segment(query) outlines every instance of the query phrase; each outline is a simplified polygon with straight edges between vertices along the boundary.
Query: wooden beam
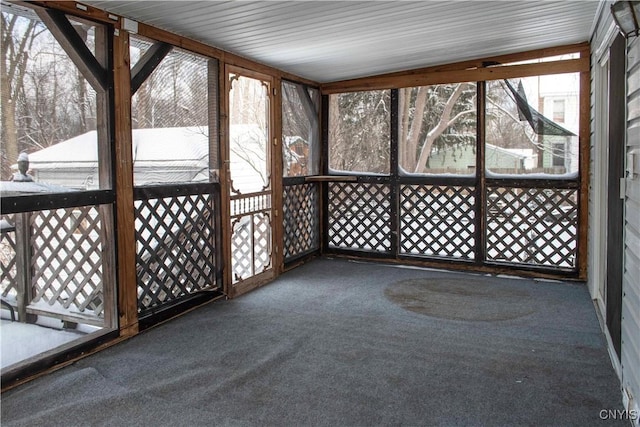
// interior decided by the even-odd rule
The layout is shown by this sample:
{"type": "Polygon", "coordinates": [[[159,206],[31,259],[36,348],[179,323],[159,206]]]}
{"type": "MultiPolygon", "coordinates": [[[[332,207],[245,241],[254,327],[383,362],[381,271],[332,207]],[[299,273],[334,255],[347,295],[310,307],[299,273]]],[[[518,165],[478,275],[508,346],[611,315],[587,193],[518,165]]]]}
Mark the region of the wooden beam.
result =
{"type": "Polygon", "coordinates": [[[589,52],[590,46],[587,42],[541,49],[522,52],[482,58],[464,61],[421,68],[385,74],[358,79],[352,79],[339,82],[325,83],[323,87],[349,82],[355,83],[383,77],[390,79],[396,78],[400,79],[404,77],[444,72],[466,70],[471,70],[481,68],[485,68],[487,63],[504,64],[509,64],[524,61],[576,53],[583,55],[584,52],[589,52]]]}
{"type": "MultiPolygon", "coordinates": [[[[589,52],[590,46],[588,42],[545,48],[508,54],[479,58],[447,64],[433,66],[385,74],[377,77],[398,77],[412,75],[426,74],[436,72],[466,70],[480,68],[484,68],[489,64],[503,65],[507,66],[514,63],[571,54],[581,54],[584,52],[589,52]]],[[[365,80],[366,78],[360,79],[365,80]]]]}
{"type": "Polygon", "coordinates": [[[317,126],[318,118],[318,112],[308,92],[306,87],[302,85],[296,84],[295,87],[304,109],[306,115],[309,120],[317,126]]]}
{"type": "MultiPolygon", "coordinates": [[[[309,121],[310,125],[308,140],[310,144],[307,161],[308,167],[312,166],[319,163],[319,148],[312,144],[321,145],[320,126],[320,112],[318,107],[314,103],[309,94],[308,88],[304,85],[295,83],[296,90],[303,106],[306,115],[309,121]]],[[[280,117],[280,124],[282,124],[282,117],[280,117]]],[[[282,171],[284,175],[284,166],[283,164],[282,171]]],[[[285,144],[283,140],[281,144],[285,144]]]]}
{"type": "Polygon", "coordinates": [[[140,87],[152,73],[171,50],[174,47],[164,42],[155,42],[145,53],[134,66],[131,72],[131,94],[134,95],[140,87]]]}
{"type": "MultiPolygon", "coordinates": [[[[206,56],[218,59],[224,63],[250,69],[284,79],[299,82],[319,89],[320,83],[260,63],[190,39],[152,26],[139,21],[138,26],[138,34],[151,39],[168,43],[181,48],[206,56]]],[[[72,1],[32,1],[26,2],[22,1],[17,3],[24,4],[30,7],[37,6],[61,11],[65,13],[101,22],[110,23],[117,29],[121,29],[122,17],[95,7],[72,1]]]]}
{"type": "Polygon", "coordinates": [[[130,336],[138,333],[136,257],[135,217],[134,210],[133,187],[133,162],[132,149],[130,67],[129,38],[127,31],[120,31],[118,35],[114,37],[114,42],[115,120],[115,178],[117,230],[118,234],[117,245],[119,325],[121,336],[130,336]]]}
{"type": "Polygon", "coordinates": [[[460,70],[440,71],[422,74],[410,74],[399,76],[382,76],[365,79],[352,80],[325,84],[320,87],[323,94],[331,94],[358,91],[391,89],[398,88],[424,86],[438,84],[494,80],[544,75],[589,71],[590,64],[588,59],[581,58],[566,60],[506,66],[500,66],[460,70]]]}
{"type": "MultiPolygon", "coordinates": [[[[579,165],[580,187],[578,205],[579,212],[578,221],[577,266],[578,274],[581,279],[586,280],[588,266],[589,204],[590,151],[591,99],[591,77],[589,71],[582,71],[580,75],[579,118],[579,165]]],[[[580,54],[587,61],[590,57],[589,52],[580,54]]]]}
{"type": "Polygon", "coordinates": [[[116,28],[120,28],[120,18],[118,15],[112,14],[98,8],[78,2],[70,1],[18,1],[16,3],[31,7],[36,6],[59,10],[67,14],[85,18],[98,22],[113,24],[116,28]]]}
{"type": "Polygon", "coordinates": [[[36,13],[46,25],[49,30],[85,78],[96,91],[103,91],[107,89],[107,70],[103,67],[90,50],[74,28],[63,12],[57,10],[37,8],[36,13]]]}

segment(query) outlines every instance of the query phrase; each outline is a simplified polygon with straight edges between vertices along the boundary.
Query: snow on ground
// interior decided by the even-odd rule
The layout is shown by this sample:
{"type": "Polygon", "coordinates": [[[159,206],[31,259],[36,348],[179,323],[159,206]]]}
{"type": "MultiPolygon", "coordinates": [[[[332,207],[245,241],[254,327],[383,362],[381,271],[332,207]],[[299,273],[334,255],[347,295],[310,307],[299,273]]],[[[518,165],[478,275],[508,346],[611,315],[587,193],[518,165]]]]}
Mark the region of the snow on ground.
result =
{"type": "Polygon", "coordinates": [[[82,337],[86,334],[77,331],[73,332],[61,330],[34,324],[28,324],[2,319],[0,323],[0,367],[3,369],[8,366],[64,344],[82,337]]]}

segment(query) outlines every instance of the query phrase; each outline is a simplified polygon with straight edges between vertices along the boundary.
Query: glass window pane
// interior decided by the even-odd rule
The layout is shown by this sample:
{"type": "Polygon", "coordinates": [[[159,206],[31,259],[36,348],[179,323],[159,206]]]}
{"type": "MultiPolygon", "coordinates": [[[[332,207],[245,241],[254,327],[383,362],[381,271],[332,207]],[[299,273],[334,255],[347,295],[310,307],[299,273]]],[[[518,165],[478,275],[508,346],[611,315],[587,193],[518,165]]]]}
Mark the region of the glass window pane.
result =
{"type": "MultiPolygon", "coordinates": [[[[93,87],[46,26],[32,10],[13,5],[2,4],[2,55],[4,60],[1,111],[1,175],[3,195],[23,195],[111,188],[110,155],[99,159],[99,145],[109,147],[108,126],[104,125],[107,115],[107,95],[101,87],[93,87]]],[[[93,54],[104,56],[106,31],[99,25],[71,17],[67,18],[93,54]]]]}
{"type": "Polygon", "coordinates": [[[475,174],[476,162],[477,110],[477,92],[475,83],[456,83],[399,89],[399,115],[400,119],[399,132],[399,161],[401,174],[449,174],[462,175],[475,174]]]}
{"type": "Polygon", "coordinates": [[[355,172],[389,174],[390,152],[390,90],[380,90],[329,95],[329,170],[334,173],[355,172]]]}
{"type": "Polygon", "coordinates": [[[571,178],[577,177],[579,169],[579,145],[578,141],[579,117],[579,73],[574,73],[563,74],[494,81],[487,82],[487,94],[486,111],[487,117],[485,159],[489,174],[528,176],[537,176],[571,178]]]}
{"type": "Polygon", "coordinates": [[[283,176],[300,176],[315,175],[319,173],[320,155],[320,148],[318,116],[320,100],[320,95],[318,90],[299,84],[283,81],[282,86],[282,111],[283,155],[284,163],[283,176]]]}
{"type": "MultiPolygon", "coordinates": [[[[132,97],[132,128],[134,172],[134,185],[139,186],[158,184],[192,182],[209,182],[210,146],[217,146],[210,138],[209,120],[210,70],[211,61],[217,66],[216,61],[174,47],[144,82],[132,97]]],[[[139,37],[132,37],[131,57],[139,60],[150,47],[150,42],[139,37]]]]}

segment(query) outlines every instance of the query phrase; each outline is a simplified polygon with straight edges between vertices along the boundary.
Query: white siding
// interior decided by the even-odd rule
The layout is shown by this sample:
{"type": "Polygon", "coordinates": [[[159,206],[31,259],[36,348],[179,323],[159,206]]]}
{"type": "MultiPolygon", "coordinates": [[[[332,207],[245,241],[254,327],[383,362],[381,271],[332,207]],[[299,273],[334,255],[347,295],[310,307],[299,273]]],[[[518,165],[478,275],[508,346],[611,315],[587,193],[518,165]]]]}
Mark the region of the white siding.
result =
{"type": "MultiPolygon", "coordinates": [[[[636,153],[635,164],[635,175],[626,177],[625,218],[625,241],[622,314],[622,344],[621,349],[622,381],[623,387],[631,398],[636,411],[640,410],[640,175],[637,170],[640,154],[640,38],[636,37],[628,40],[627,64],[627,153],[636,153]]],[[[640,421],[636,419],[636,424],[640,426],[640,421]]]]}
{"type": "MultiPolygon", "coordinates": [[[[597,127],[601,125],[596,116],[599,112],[600,105],[596,99],[602,89],[598,80],[598,73],[600,69],[599,61],[612,40],[613,19],[610,13],[604,12],[599,17],[591,41],[591,100],[590,127],[591,131],[590,140],[590,174],[589,209],[588,266],[588,279],[589,289],[593,298],[597,299],[600,282],[605,281],[605,253],[602,239],[606,238],[603,230],[606,230],[606,218],[603,214],[607,194],[606,179],[606,168],[602,169],[602,164],[607,165],[607,155],[606,142],[600,138],[602,130],[597,127]]],[[[610,7],[607,3],[601,10],[608,11],[610,7]]]]}
{"type": "MultiPolygon", "coordinates": [[[[620,370],[624,402],[629,410],[640,411],[640,175],[636,174],[635,177],[626,177],[624,225],[624,264],[621,332],[622,336],[620,370]]],[[[603,177],[599,175],[598,164],[603,155],[599,133],[601,124],[598,120],[599,89],[597,79],[597,74],[600,66],[598,62],[605,55],[615,33],[612,29],[612,17],[610,13],[610,4],[605,3],[591,38],[592,54],[591,117],[591,164],[589,206],[589,284],[593,297],[597,298],[598,282],[604,278],[596,273],[603,268],[604,258],[599,258],[597,235],[599,226],[604,225],[597,223],[601,201],[595,197],[603,177]]],[[[640,168],[640,38],[633,38],[628,41],[627,60],[627,118],[626,149],[627,153],[636,152],[635,168],[637,173],[640,168]]],[[[635,420],[636,425],[640,425],[640,420],[635,420]]],[[[611,354],[615,356],[615,351],[611,349],[611,354]]],[[[615,366],[617,361],[613,360],[615,366]]]]}

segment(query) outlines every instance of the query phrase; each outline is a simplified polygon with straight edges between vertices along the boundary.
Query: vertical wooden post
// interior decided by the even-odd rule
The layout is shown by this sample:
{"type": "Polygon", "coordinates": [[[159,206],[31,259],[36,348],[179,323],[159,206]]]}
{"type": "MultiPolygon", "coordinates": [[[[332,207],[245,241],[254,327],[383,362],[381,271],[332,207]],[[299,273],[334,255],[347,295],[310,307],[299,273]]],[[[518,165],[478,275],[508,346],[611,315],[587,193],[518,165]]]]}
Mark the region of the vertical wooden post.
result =
{"type": "MultiPolygon", "coordinates": [[[[579,279],[587,279],[588,239],[589,180],[590,174],[589,170],[590,164],[590,113],[591,81],[590,70],[580,72],[579,107],[579,165],[580,187],[578,198],[578,210],[579,214],[578,219],[577,268],[579,279]]],[[[590,56],[590,51],[588,47],[580,52],[581,59],[589,60],[590,56]]]]}
{"type": "Polygon", "coordinates": [[[32,280],[32,268],[31,264],[32,260],[31,254],[30,229],[30,222],[31,212],[15,213],[15,217],[16,269],[17,299],[17,308],[19,321],[24,323],[29,322],[33,322],[35,319],[27,315],[27,306],[30,304],[33,297],[32,280]]]}
{"type": "Polygon", "coordinates": [[[229,126],[229,100],[230,86],[227,65],[220,61],[219,73],[220,115],[220,177],[221,199],[220,210],[222,245],[223,271],[223,292],[231,297],[233,272],[231,262],[231,239],[230,202],[229,198],[230,192],[230,172],[229,163],[230,159],[229,126]]]}
{"type": "Polygon", "coordinates": [[[485,263],[486,259],[486,255],[487,199],[486,171],[485,164],[486,118],[486,81],[477,82],[477,108],[476,175],[475,198],[475,240],[475,257],[476,264],[481,265],[485,263]]]}
{"type": "MultiPolygon", "coordinates": [[[[99,205],[97,208],[100,220],[102,275],[102,289],[104,301],[104,328],[117,328],[116,317],[117,304],[116,299],[116,285],[115,246],[115,231],[112,205],[99,205]]],[[[113,188],[112,159],[113,139],[113,110],[111,106],[112,95],[108,89],[96,88],[96,96],[97,100],[96,111],[97,121],[96,125],[98,154],[98,180],[100,189],[113,188]]],[[[105,26],[97,25],[95,32],[95,57],[103,68],[108,69],[111,62],[110,57],[112,53],[112,36],[105,26]]]]}
{"type": "Polygon", "coordinates": [[[390,202],[391,206],[390,225],[391,254],[393,258],[398,258],[400,251],[400,237],[401,233],[400,226],[400,209],[401,187],[399,179],[399,142],[398,138],[399,134],[399,89],[391,89],[391,96],[390,138],[390,202]]]}
{"type": "Polygon", "coordinates": [[[284,270],[284,227],[283,222],[284,218],[283,199],[283,155],[282,126],[282,83],[280,78],[275,78],[273,84],[271,96],[272,102],[272,129],[271,134],[273,143],[271,152],[272,184],[273,188],[272,195],[272,201],[274,208],[274,215],[272,223],[272,229],[274,246],[273,259],[274,273],[276,277],[284,270]]]}
{"type": "Polygon", "coordinates": [[[133,168],[131,118],[131,87],[129,41],[129,34],[125,31],[119,29],[114,38],[114,69],[115,131],[115,166],[116,216],[118,237],[117,241],[118,251],[118,299],[120,332],[122,336],[130,336],[138,333],[136,262],[135,216],[134,211],[133,188],[133,168]]]}
{"type": "MultiPolygon", "coordinates": [[[[220,88],[220,75],[225,73],[221,70],[220,62],[216,59],[210,58],[207,63],[207,86],[209,141],[209,181],[220,183],[221,175],[220,171],[221,167],[220,157],[221,159],[220,145],[221,137],[219,113],[221,86],[220,88]]],[[[221,215],[222,207],[221,200],[222,196],[219,185],[213,195],[213,214],[210,219],[214,232],[214,236],[212,236],[215,252],[213,255],[215,268],[213,280],[217,286],[224,287],[222,274],[224,263],[224,258],[222,252],[222,226],[221,215]]]]}
{"type": "MultiPolygon", "coordinates": [[[[322,146],[321,153],[321,163],[320,167],[323,175],[328,175],[329,167],[328,147],[329,109],[330,100],[329,95],[322,95],[321,100],[321,142],[322,146]]],[[[328,226],[329,186],[330,182],[322,182],[320,185],[320,192],[319,196],[320,202],[320,210],[321,215],[320,222],[320,232],[321,236],[320,243],[320,252],[325,253],[328,248],[328,226]]]]}

